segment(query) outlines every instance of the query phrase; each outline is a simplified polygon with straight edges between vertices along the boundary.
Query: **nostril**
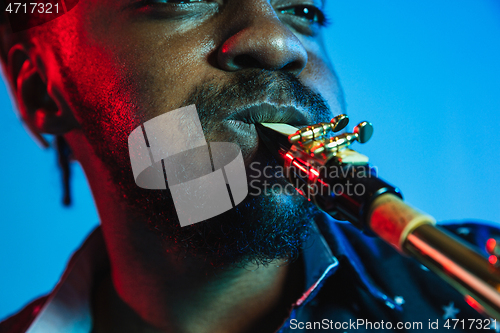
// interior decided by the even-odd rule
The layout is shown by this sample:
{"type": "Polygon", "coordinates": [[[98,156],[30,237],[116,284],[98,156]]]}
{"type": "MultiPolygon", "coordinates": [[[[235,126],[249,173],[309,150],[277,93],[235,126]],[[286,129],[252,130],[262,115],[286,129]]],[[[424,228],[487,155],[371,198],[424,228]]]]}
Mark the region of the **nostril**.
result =
{"type": "Polygon", "coordinates": [[[288,63],[280,69],[283,71],[294,74],[295,75],[299,75],[306,63],[300,60],[296,60],[288,63]]]}
{"type": "MultiPolygon", "coordinates": [[[[258,68],[262,67],[261,62],[256,58],[251,55],[243,54],[244,55],[239,55],[233,58],[232,62],[233,66],[240,69],[251,68],[258,68]]],[[[287,63],[283,68],[272,68],[275,69],[281,69],[281,70],[293,72],[302,68],[300,61],[294,61],[287,63]]]]}
{"type": "Polygon", "coordinates": [[[243,68],[248,68],[257,67],[260,65],[259,61],[250,55],[246,54],[242,54],[244,55],[239,55],[235,57],[234,56],[233,63],[236,67],[243,68]]]}
{"type": "Polygon", "coordinates": [[[298,69],[300,67],[300,63],[299,65],[298,63],[294,61],[295,62],[291,62],[285,65],[282,69],[286,71],[292,71],[298,69]]]}

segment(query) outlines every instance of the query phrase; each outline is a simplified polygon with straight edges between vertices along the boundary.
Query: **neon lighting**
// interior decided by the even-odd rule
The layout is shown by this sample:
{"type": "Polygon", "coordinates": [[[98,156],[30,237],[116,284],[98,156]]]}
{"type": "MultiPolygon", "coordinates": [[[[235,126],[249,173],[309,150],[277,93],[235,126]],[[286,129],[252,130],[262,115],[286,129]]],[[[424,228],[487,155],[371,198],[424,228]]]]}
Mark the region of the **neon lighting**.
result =
{"type": "Polygon", "coordinates": [[[470,306],[474,309],[479,312],[483,312],[484,310],[484,308],[473,298],[469,295],[466,295],[465,298],[465,300],[469,306],[470,306]]]}
{"type": "Polygon", "coordinates": [[[302,166],[296,161],[294,161],[293,164],[294,165],[301,170],[306,174],[308,174],[307,168],[306,170],[303,166],[302,166]]]}
{"type": "Polygon", "coordinates": [[[491,238],[487,240],[486,244],[486,248],[487,252],[492,253],[493,253],[497,244],[496,240],[493,238],[491,238]]]}

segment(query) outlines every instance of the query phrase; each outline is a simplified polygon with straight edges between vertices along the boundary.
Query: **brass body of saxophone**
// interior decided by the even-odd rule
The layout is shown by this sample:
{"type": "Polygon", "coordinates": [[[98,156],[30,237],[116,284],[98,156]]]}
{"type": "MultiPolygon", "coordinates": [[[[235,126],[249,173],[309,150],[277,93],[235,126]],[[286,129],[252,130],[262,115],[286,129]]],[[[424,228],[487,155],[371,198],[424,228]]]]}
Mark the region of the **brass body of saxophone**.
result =
{"type": "Polygon", "coordinates": [[[285,124],[257,124],[256,127],[260,137],[284,165],[287,179],[303,196],[336,219],[349,221],[366,233],[378,236],[403,254],[413,257],[438,275],[463,294],[468,304],[481,313],[500,320],[500,269],[491,263],[455,236],[435,225],[435,219],[421,212],[405,203],[399,190],[377,177],[375,170],[368,163],[368,158],[350,149],[349,146],[356,141],[363,143],[369,140],[373,132],[373,126],[368,122],[362,122],[355,127],[352,133],[330,135],[341,130],[349,123],[346,115],[341,115],[332,119],[331,123],[322,123],[298,129],[285,124]],[[350,186],[351,194],[344,190],[350,186]]]}

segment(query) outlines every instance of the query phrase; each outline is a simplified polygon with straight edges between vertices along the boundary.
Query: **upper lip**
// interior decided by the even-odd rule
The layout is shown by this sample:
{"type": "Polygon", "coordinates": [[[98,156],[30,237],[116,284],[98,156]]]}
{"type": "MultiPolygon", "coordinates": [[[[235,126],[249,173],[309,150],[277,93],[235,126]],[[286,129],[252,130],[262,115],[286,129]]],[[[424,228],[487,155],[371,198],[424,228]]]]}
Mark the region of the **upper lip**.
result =
{"type": "Polygon", "coordinates": [[[282,105],[278,106],[273,104],[265,103],[259,103],[261,104],[254,105],[240,109],[225,119],[228,120],[238,120],[249,124],[262,123],[285,123],[297,126],[310,124],[311,120],[304,112],[294,106],[288,105],[282,105]]]}

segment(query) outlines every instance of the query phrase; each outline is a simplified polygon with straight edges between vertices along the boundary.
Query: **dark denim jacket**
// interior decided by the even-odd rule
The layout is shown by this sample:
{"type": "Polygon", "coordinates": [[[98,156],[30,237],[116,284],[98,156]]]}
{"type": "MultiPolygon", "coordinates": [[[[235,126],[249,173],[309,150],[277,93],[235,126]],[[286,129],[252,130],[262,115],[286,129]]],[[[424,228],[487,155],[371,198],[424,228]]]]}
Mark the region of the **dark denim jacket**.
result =
{"type": "MultiPolygon", "coordinates": [[[[379,239],[365,236],[349,224],[335,223],[328,223],[329,232],[323,232],[323,236],[330,248],[317,249],[313,252],[304,252],[308,256],[312,254],[313,258],[305,258],[309,264],[308,274],[311,281],[319,277],[316,288],[311,291],[311,295],[294,306],[290,317],[279,332],[312,332],[316,331],[347,332],[479,332],[492,330],[500,333],[500,324],[490,318],[485,318],[468,305],[463,296],[437,276],[415,260],[401,255],[379,239]],[[334,258],[328,259],[328,254],[323,252],[331,250],[334,258]]],[[[488,238],[500,236],[500,231],[497,227],[483,223],[442,223],[441,226],[462,238],[475,247],[477,251],[487,257],[485,246],[488,238]]]]}

